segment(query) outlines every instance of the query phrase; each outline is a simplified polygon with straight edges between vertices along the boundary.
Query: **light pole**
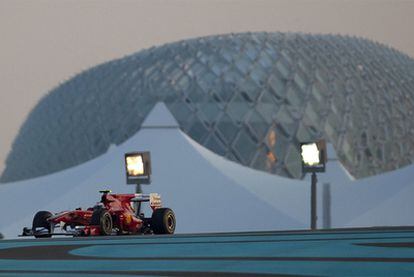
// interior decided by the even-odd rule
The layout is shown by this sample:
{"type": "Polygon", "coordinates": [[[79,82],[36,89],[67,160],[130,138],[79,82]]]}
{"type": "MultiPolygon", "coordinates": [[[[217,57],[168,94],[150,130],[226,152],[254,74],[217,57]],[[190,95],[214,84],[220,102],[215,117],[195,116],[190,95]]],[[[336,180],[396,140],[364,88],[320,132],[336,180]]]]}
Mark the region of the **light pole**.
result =
{"type": "MultiPolygon", "coordinates": [[[[125,162],[126,178],[127,184],[135,184],[136,188],[135,193],[142,193],[141,184],[151,184],[151,165],[150,152],[146,151],[147,152],[130,152],[125,154],[125,162]]],[[[136,211],[137,216],[141,215],[140,214],[141,207],[141,202],[135,202],[134,207],[136,211]]]]}
{"type": "Polygon", "coordinates": [[[311,198],[310,205],[311,203],[310,211],[311,209],[310,219],[311,225],[310,223],[311,230],[317,230],[317,179],[316,172],[325,172],[325,165],[327,160],[326,145],[325,140],[321,140],[316,142],[311,142],[301,143],[300,148],[301,148],[302,166],[302,170],[305,174],[308,173],[312,173],[311,178],[311,198]]]}

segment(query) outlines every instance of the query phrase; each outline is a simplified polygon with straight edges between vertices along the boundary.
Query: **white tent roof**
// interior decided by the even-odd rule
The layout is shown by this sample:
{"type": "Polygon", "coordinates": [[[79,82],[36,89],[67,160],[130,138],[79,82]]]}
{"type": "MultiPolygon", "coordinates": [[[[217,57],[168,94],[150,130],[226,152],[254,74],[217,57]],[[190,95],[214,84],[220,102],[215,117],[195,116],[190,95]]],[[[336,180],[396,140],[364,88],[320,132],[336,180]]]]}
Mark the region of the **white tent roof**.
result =
{"type": "MultiPolygon", "coordinates": [[[[3,199],[0,203],[0,208],[3,212],[0,223],[0,231],[7,237],[16,237],[24,226],[31,226],[33,215],[39,210],[48,210],[54,212],[81,207],[85,208],[93,205],[99,199],[98,190],[110,189],[115,193],[134,193],[134,186],[126,185],[123,158],[124,152],[135,151],[151,151],[152,169],[152,185],[142,187],[145,192],[158,192],[162,195],[164,204],[175,211],[177,219],[177,232],[212,232],[292,229],[303,229],[309,227],[310,187],[310,180],[293,180],[251,169],[227,160],[203,147],[179,130],[177,123],[164,104],[158,103],[148,116],[139,132],[121,145],[110,147],[107,153],[84,164],[50,175],[29,180],[1,185],[0,190],[3,199]]],[[[406,225],[414,223],[409,211],[414,208],[412,178],[414,171],[414,165],[382,175],[355,181],[351,180],[337,160],[327,163],[327,174],[318,174],[319,184],[330,182],[332,195],[332,220],[334,227],[350,226],[392,225],[406,225]]],[[[331,159],[335,157],[333,149],[329,149],[331,159]]]]}

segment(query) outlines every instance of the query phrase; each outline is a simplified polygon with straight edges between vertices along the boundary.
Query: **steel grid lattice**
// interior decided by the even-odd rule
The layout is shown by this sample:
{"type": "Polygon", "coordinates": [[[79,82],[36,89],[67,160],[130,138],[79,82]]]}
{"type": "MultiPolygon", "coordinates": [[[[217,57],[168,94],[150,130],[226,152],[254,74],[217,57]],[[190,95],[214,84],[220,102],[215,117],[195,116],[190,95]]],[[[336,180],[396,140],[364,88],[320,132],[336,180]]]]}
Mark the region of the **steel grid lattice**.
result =
{"type": "Polygon", "coordinates": [[[143,120],[156,102],[163,101],[178,121],[182,130],[205,147],[231,160],[253,168],[292,178],[302,178],[298,146],[300,142],[324,138],[333,144],[342,163],[353,176],[360,178],[399,168],[412,163],[414,154],[414,60],[406,55],[380,44],[359,38],[333,35],[318,35],[271,33],[246,33],[214,36],[188,40],[153,48],[97,66],[78,75],[54,89],[38,103],[21,128],[8,157],[1,181],[6,182],[36,177],[71,167],[103,154],[111,144],[120,144],[138,131],[143,120]]]}

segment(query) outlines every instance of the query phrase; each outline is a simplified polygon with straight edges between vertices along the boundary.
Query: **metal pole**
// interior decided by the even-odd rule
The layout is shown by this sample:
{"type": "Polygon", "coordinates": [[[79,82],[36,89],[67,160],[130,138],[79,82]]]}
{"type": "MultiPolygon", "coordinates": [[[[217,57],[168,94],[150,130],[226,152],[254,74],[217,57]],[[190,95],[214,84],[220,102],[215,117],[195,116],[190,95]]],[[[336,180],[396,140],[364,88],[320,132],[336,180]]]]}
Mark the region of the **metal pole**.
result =
{"type": "MultiPolygon", "coordinates": [[[[134,208],[136,212],[136,215],[139,216],[141,212],[141,202],[135,202],[134,204],[134,208]]],[[[142,193],[142,189],[140,184],[137,184],[136,187],[136,193],[138,194],[142,193]]]]}
{"type": "Polygon", "coordinates": [[[322,225],[324,229],[328,229],[331,228],[331,195],[330,184],[328,183],[324,183],[323,186],[322,200],[323,220],[322,219],[323,224],[322,225]]]}
{"type": "Polygon", "coordinates": [[[317,181],[317,177],[315,172],[312,172],[311,181],[311,230],[316,230],[317,226],[317,193],[316,189],[317,181]]]}

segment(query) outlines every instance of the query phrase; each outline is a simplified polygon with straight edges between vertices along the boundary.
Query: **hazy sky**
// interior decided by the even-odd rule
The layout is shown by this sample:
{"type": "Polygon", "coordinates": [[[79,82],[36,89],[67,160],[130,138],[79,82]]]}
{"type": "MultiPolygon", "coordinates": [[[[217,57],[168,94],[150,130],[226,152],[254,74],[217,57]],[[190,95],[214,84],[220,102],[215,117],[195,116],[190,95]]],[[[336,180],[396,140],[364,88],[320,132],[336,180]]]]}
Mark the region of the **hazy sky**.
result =
{"type": "Polygon", "coordinates": [[[396,48],[414,57],[414,0],[276,0],[192,0],[104,1],[10,0],[0,0],[0,171],[20,126],[40,98],[52,88],[83,70],[100,63],[132,53],[151,46],[193,37],[232,32],[259,31],[286,31],[318,33],[333,33],[355,35],[378,41],[396,48]]]}

